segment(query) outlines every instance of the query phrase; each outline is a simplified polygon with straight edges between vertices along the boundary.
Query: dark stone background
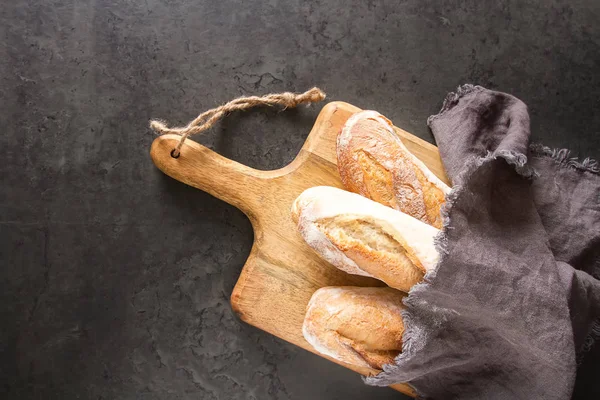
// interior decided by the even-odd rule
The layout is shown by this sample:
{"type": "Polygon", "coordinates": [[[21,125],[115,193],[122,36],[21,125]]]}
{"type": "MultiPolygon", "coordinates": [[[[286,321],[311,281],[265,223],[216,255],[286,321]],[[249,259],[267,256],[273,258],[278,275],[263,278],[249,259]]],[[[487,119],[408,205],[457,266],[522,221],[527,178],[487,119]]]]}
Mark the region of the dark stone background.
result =
{"type": "MultiPolygon", "coordinates": [[[[147,153],[154,136],[146,126],[152,116],[183,124],[200,112],[240,95],[305,89],[318,84],[330,97],[380,111],[406,130],[432,141],[424,120],[439,109],[445,93],[468,81],[512,93],[530,105],[534,139],[553,147],[567,147],[582,155],[600,158],[600,1],[339,1],[45,0],[11,0],[0,6],[0,177],[0,397],[4,399],[378,399],[403,398],[392,390],[366,387],[355,374],[240,322],[230,310],[229,296],[252,243],[251,225],[239,211],[201,192],[167,178],[154,167],[147,153]]],[[[299,150],[321,106],[278,113],[268,110],[234,115],[197,140],[234,159],[257,168],[270,169],[286,165],[299,150]]]]}

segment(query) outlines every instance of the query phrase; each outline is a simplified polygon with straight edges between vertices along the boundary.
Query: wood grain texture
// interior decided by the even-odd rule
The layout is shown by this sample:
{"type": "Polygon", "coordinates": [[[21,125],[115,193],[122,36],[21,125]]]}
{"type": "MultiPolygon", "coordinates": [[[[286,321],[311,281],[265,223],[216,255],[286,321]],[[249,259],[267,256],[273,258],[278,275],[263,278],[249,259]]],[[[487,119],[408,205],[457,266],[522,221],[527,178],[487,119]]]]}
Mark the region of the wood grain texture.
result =
{"type": "MultiPolygon", "coordinates": [[[[278,170],[264,171],[253,169],[226,158],[191,140],[185,142],[179,158],[175,159],[169,155],[179,140],[179,135],[166,135],[156,138],[151,147],[151,156],[157,167],[173,178],[204,191],[235,206],[245,213],[251,221],[254,231],[254,245],[231,296],[231,306],[242,320],[307,350],[315,352],[302,336],[301,328],[308,300],[319,287],[340,285],[359,286],[384,286],[381,282],[373,279],[346,274],[322,260],[304,243],[290,216],[291,205],[295,198],[307,188],[322,185],[342,187],[336,164],[336,137],[346,120],[360,109],[344,102],[332,102],[324,107],[299,154],[290,164],[278,170]]],[[[409,150],[418,157],[443,181],[448,182],[436,147],[400,129],[395,129],[409,150]]],[[[332,361],[365,375],[373,374],[373,370],[351,366],[326,357],[332,361]]],[[[415,396],[409,386],[400,384],[392,386],[401,392],[415,396]]]]}

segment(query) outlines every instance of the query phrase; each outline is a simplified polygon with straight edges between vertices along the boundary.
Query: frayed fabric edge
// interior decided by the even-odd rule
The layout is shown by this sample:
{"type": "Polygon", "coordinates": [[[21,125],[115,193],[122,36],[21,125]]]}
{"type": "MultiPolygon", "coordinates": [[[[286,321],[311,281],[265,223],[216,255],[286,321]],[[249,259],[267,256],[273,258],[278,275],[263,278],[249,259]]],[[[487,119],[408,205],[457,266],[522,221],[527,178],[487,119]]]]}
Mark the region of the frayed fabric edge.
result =
{"type": "MultiPolygon", "coordinates": [[[[447,196],[441,211],[443,222],[443,227],[434,239],[434,245],[440,255],[440,259],[435,267],[425,275],[423,282],[413,286],[403,302],[407,307],[402,313],[405,329],[403,336],[402,352],[395,360],[395,364],[384,365],[382,373],[371,377],[362,377],[366,384],[377,386],[387,386],[398,383],[386,378],[386,374],[392,373],[401,367],[402,363],[412,358],[424,345],[415,342],[414,338],[419,338],[422,342],[426,342],[428,336],[414,323],[415,319],[410,308],[418,303],[415,299],[415,294],[427,290],[445,259],[448,252],[448,231],[454,228],[450,224],[449,215],[453,206],[463,192],[462,184],[456,184],[447,196]]],[[[512,151],[498,151],[493,153],[489,152],[483,157],[474,157],[455,181],[462,183],[484,164],[499,158],[504,159],[508,164],[513,166],[519,175],[527,179],[534,179],[539,175],[527,162],[527,155],[512,151]]],[[[547,156],[566,167],[596,174],[600,173],[600,164],[595,160],[587,158],[580,162],[577,158],[569,158],[570,151],[566,149],[554,149],[538,144],[531,144],[528,150],[533,157],[547,156]]],[[[462,97],[474,92],[487,90],[483,87],[471,84],[465,84],[458,87],[456,91],[448,93],[438,114],[432,115],[426,120],[429,127],[436,118],[441,116],[454,107],[462,97]]],[[[600,336],[600,319],[593,323],[591,330],[583,348],[589,350],[600,336]]],[[[427,396],[408,382],[401,382],[411,387],[416,394],[418,400],[425,400],[427,396]]]]}
{"type": "MultiPolygon", "coordinates": [[[[419,283],[412,287],[404,301],[406,308],[402,313],[405,329],[403,336],[402,352],[397,357],[393,365],[384,365],[381,373],[375,376],[363,377],[364,382],[373,386],[387,386],[398,383],[388,379],[386,375],[394,372],[401,367],[402,363],[411,359],[423,347],[423,343],[427,341],[427,334],[420,329],[415,322],[415,318],[411,309],[419,303],[415,298],[415,294],[427,290],[431,283],[436,277],[439,269],[443,264],[449,252],[448,247],[448,231],[453,229],[450,219],[450,213],[454,205],[464,191],[464,186],[459,184],[454,186],[446,197],[446,201],[441,209],[443,224],[442,228],[434,239],[434,245],[440,256],[437,265],[425,275],[423,282],[419,283]],[[415,343],[415,338],[419,339],[422,343],[415,343]]],[[[455,181],[464,182],[483,165],[496,159],[501,158],[514,167],[516,172],[521,176],[527,179],[531,179],[538,175],[527,163],[527,155],[511,151],[499,151],[494,153],[489,152],[483,157],[474,157],[468,162],[463,172],[455,181]]],[[[424,400],[428,397],[409,382],[401,382],[411,387],[417,396],[417,400],[424,400]]],[[[440,317],[439,324],[444,324],[444,318],[440,317]]]]}
{"type": "MultiPolygon", "coordinates": [[[[582,346],[578,351],[576,355],[576,360],[578,366],[582,363],[584,359],[586,354],[600,341],[600,317],[597,317],[592,323],[589,331],[586,337],[582,346]]],[[[590,272],[593,278],[600,280],[600,256],[596,261],[594,269],[590,272]]]]}
{"type": "Polygon", "coordinates": [[[443,102],[443,104],[438,114],[432,115],[427,119],[427,125],[430,126],[431,122],[437,118],[441,116],[447,111],[453,108],[458,102],[462,97],[473,92],[485,90],[486,89],[481,86],[470,84],[465,84],[458,86],[456,92],[452,92],[448,93],[443,102]]]}
{"type": "Polygon", "coordinates": [[[553,149],[538,143],[529,145],[529,150],[534,157],[548,157],[552,159],[556,162],[565,167],[596,174],[600,174],[600,163],[596,160],[590,158],[586,158],[582,161],[575,157],[570,157],[571,151],[567,149],[553,149]]]}
{"type": "MultiPolygon", "coordinates": [[[[553,149],[538,143],[529,145],[529,151],[533,157],[545,157],[551,159],[560,165],[560,167],[571,169],[586,173],[591,173],[596,175],[600,175],[600,163],[596,160],[587,157],[581,161],[576,157],[571,157],[571,151],[565,148],[559,149],[553,149]]],[[[592,324],[589,332],[582,347],[577,350],[576,356],[578,366],[586,355],[600,338],[600,318],[597,318],[592,324]]],[[[596,262],[596,266],[592,274],[596,279],[600,279],[600,259],[596,262]]]]}
{"type": "Polygon", "coordinates": [[[586,354],[593,348],[600,338],[600,317],[591,324],[590,330],[584,341],[584,343],[579,351],[576,355],[578,367],[582,363],[584,359],[586,354]]]}
{"type": "MultiPolygon", "coordinates": [[[[415,298],[415,294],[426,290],[435,278],[449,251],[448,246],[448,231],[453,229],[449,215],[454,205],[464,191],[463,185],[459,184],[454,186],[447,196],[446,201],[441,210],[443,222],[443,227],[434,239],[435,248],[441,256],[435,267],[425,275],[423,282],[412,287],[404,301],[407,308],[401,313],[405,326],[403,337],[402,353],[397,357],[394,365],[385,365],[382,372],[375,376],[362,378],[367,384],[375,386],[387,386],[400,382],[394,382],[388,379],[385,375],[395,372],[400,367],[402,363],[412,358],[423,346],[427,339],[427,334],[420,329],[414,321],[416,320],[411,309],[419,303],[415,298]],[[415,343],[415,338],[419,339],[423,343],[415,343]]],[[[489,152],[483,157],[475,157],[468,162],[462,174],[457,178],[456,182],[464,182],[483,165],[496,159],[501,158],[514,167],[516,172],[525,179],[533,179],[539,175],[528,163],[528,157],[524,154],[512,151],[498,151],[496,152],[489,152]]],[[[594,160],[588,158],[581,162],[574,158],[569,158],[569,150],[553,150],[543,145],[531,145],[530,149],[532,157],[547,156],[567,167],[598,174],[598,163],[594,160]]],[[[590,349],[600,337],[600,318],[593,323],[582,350],[582,355],[590,349]]],[[[403,382],[411,387],[416,394],[418,400],[423,400],[428,397],[409,382],[403,382]]],[[[444,323],[441,316],[440,324],[444,323]]]]}

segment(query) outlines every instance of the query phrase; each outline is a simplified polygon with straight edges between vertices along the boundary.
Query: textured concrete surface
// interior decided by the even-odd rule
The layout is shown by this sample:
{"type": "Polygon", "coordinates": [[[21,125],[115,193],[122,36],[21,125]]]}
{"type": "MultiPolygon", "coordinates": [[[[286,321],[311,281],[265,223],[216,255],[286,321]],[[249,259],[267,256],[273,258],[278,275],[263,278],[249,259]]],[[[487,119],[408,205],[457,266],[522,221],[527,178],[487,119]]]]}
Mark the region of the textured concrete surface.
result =
{"type": "MultiPolygon", "coordinates": [[[[0,10],[0,160],[0,397],[7,399],[402,399],[393,390],[368,387],[354,374],[238,321],[229,306],[229,296],[252,243],[251,225],[240,212],[206,194],[164,177],[153,165],[147,153],[153,137],[146,125],[152,116],[183,124],[200,112],[238,95],[305,89],[318,84],[331,98],[378,110],[402,127],[431,142],[425,119],[438,110],[445,94],[461,83],[471,82],[513,93],[529,104],[535,139],[554,147],[568,147],[581,154],[600,158],[600,24],[600,2],[594,1],[338,1],[46,0],[5,0],[0,10]]],[[[277,168],[289,162],[300,148],[321,106],[280,113],[265,111],[234,115],[198,140],[229,157],[257,168],[277,168]]]]}

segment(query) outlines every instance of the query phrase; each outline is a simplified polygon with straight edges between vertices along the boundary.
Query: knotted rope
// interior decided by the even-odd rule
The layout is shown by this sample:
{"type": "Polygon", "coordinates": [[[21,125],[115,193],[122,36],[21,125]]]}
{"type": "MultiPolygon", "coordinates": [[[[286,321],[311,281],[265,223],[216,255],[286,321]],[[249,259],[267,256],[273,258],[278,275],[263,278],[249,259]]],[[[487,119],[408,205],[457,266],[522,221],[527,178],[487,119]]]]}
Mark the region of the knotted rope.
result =
{"type": "Polygon", "coordinates": [[[181,139],[171,154],[175,158],[179,157],[181,148],[188,136],[198,134],[210,128],[225,115],[233,111],[246,110],[258,106],[267,106],[282,105],[284,109],[296,107],[301,104],[308,104],[321,101],[326,97],[325,93],[315,87],[301,94],[288,92],[272,94],[261,96],[240,97],[216,108],[207,111],[201,114],[184,127],[170,128],[163,122],[158,120],[154,120],[150,121],[150,127],[159,134],[176,134],[181,136],[181,139]]]}

